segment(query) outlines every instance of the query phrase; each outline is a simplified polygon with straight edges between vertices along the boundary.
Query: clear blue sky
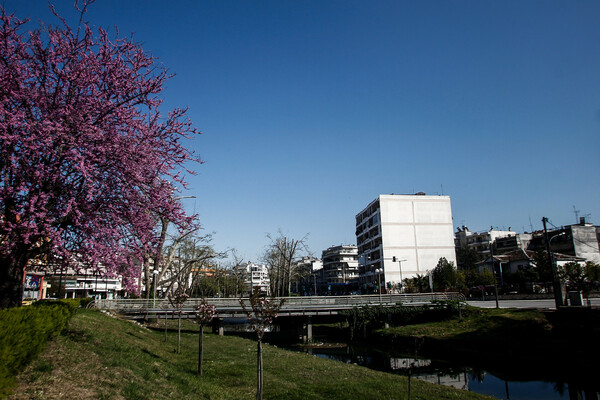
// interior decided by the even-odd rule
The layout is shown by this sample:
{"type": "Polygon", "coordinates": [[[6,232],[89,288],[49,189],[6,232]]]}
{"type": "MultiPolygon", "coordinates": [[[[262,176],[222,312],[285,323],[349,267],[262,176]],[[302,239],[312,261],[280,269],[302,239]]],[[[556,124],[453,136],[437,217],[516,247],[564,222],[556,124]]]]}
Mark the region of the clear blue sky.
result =
{"type": "MultiPolygon", "coordinates": [[[[130,34],[175,74],[164,93],[165,107],[188,106],[191,119],[204,134],[190,144],[205,161],[189,179],[189,194],[197,198],[184,201],[199,214],[207,232],[215,232],[214,245],[220,250],[235,247],[244,258],[257,261],[268,241],[265,234],[280,231],[298,239],[309,233],[307,243],[315,256],[330,245],[355,243],[354,215],[381,193],[409,194],[418,191],[451,196],[454,226],[466,225],[473,231],[510,227],[519,232],[540,229],[544,215],[556,226],[575,223],[573,206],[595,224],[600,224],[600,1],[282,1],[204,1],[96,0],[86,17],[94,26],[119,27],[121,34],[130,34]]],[[[44,1],[3,0],[5,7],[19,16],[54,22],[44,1]]],[[[58,11],[69,20],[76,20],[72,0],[54,1],[58,11]]]]}

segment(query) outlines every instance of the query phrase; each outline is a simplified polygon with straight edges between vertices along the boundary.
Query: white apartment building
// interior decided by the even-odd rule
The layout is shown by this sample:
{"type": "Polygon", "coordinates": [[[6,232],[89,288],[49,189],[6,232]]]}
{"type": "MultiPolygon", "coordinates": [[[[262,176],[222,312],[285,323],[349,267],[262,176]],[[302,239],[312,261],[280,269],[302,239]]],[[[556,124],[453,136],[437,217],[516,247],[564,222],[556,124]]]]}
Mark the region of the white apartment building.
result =
{"type": "Polygon", "coordinates": [[[412,195],[380,195],[356,216],[356,232],[359,260],[359,278],[362,288],[368,291],[379,286],[400,288],[400,282],[404,279],[413,277],[418,274],[424,275],[433,270],[442,256],[449,261],[456,263],[450,196],[428,196],[423,193],[412,195]]]}
{"type": "MultiPolygon", "coordinates": [[[[46,273],[43,280],[43,288],[45,293],[45,297],[60,298],[77,298],[92,297],[98,299],[114,299],[119,298],[125,295],[121,276],[110,277],[92,273],[87,274],[82,271],[76,271],[70,268],[65,270],[63,274],[59,273],[46,273]]],[[[25,292],[25,297],[37,297],[29,294],[25,292]]],[[[26,279],[25,289],[30,290],[26,279]]]]}
{"type": "Polygon", "coordinates": [[[296,271],[297,280],[292,282],[292,292],[302,295],[309,294],[314,295],[318,292],[317,288],[321,286],[323,281],[323,265],[321,260],[314,257],[305,256],[297,262],[296,271]]]}
{"type": "Polygon", "coordinates": [[[252,293],[254,287],[258,287],[264,292],[270,295],[270,286],[269,271],[267,265],[255,264],[249,261],[245,266],[245,284],[248,292],[252,293]]]}
{"type": "Polygon", "coordinates": [[[464,247],[466,246],[474,249],[481,254],[490,254],[490,243],[494,243],[498,238],[516,237],[517,233],[509,229],[508,231],[496,230],[492,227],[488,232],[472,232],[463,224],[462,229],[458,227],[455,236],[455,244],[457,248],[464,247]]]}
{"type": "Polygon", "coordinates": [[[339,245],[337,246],[332,246],[322,252],[323,277],[327,284],[346,284],[358,278],[358,250],[356,245],[339,245]]]}

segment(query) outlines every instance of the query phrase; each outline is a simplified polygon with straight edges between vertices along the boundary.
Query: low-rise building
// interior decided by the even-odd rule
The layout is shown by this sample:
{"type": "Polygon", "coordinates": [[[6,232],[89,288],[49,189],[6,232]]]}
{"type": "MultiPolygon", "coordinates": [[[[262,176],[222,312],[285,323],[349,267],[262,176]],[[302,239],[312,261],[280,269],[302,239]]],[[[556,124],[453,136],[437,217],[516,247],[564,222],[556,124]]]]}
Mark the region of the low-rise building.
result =
{"type": "MultiPolygon", "coordinates": [[[[580,218],[580,223],[548,230],[547,234],[550,242],[551,251],[581,258],[586,261],[600,263],[600,227],[586,222],[584,218],[580,218]]],[[[528,245],[529,250],[546,250],[546,234],[542,231],[538,231],[533,233],[532,239],[528,245]]]]}
{"type": "Polygon", "coordinates": [[[125,297],[126,293],[123,287],[121,276],[107,276],[101,271],[77,271],[69,268],[62,271],[58,271],[51,273],[46,273],[44,279],[46,286],[45,293],[46,297],[59,298],[80,298],[91,297],[97,299],[113,299],[125,297]]]}
{"type": "Polygon", "coordinates": [[[464,225],[458,228],[455,234],[455,245],[457,249],[467,247],[476,251],[482,255],[490,255],[490,243],[496,243],[501,237],[502,239],[516,237],[518,234],[510,229],[506,231],[502,230],[497,230],[492,227],[488,232],[472,232],[464,225]]]}

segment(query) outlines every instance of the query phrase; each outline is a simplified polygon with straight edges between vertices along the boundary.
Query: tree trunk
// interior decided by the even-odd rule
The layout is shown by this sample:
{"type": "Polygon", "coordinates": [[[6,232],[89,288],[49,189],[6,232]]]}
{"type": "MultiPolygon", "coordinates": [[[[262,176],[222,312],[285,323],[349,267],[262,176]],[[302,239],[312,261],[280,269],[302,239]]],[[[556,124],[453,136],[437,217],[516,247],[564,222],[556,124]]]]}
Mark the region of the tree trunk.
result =
{"type": "Polygon", "coordinates": [[[144,278],[145,294],[145,298],[148,299],[150,298],[151,286],[150,276],[149,261],[147,257],[144,257],[144,278]]]}
{"type": "Polygon", "coordinates": [[[0,260],[0,309],[20,306],[22,302],[23,292],[23,285],[24,269],[26,262],[21,263],[18,259],[14,260],[2,257],[0,260]]]}
{"type": "Polygon", "coordinates": [[[289,296],[291,295],[292,271],[292,266],[290,262],[288,265],[288,269],[287,286],[287,296],[289,296]]]}
{"type": "Polygon", "coordinates": [[[202,377],[202,371],[203,351],[203,326],[204,325],[200,324],[199,333],[199,345],[198,366],[198,375],[202,377]]]}
{"type": "Polygon", "coordinates": [[[167,342],[167,321],[168,315],[166,311],[165,310],[165,314],[164,331],[164,341],[167,342]]]}
{"type": "Polygon", "coordinates": [[[181,311],[179,312],[178,323],[178,340],[177,349],[177,353],[180,354],[181,336],[181,311]]]}
{"type": "Polygon", "coordinates": [[[257,391],[256,400],[262,400],[263,384],[263,372],[262,349],[262,344],[261,340],[258,340],[257,345],[257,391]]]}

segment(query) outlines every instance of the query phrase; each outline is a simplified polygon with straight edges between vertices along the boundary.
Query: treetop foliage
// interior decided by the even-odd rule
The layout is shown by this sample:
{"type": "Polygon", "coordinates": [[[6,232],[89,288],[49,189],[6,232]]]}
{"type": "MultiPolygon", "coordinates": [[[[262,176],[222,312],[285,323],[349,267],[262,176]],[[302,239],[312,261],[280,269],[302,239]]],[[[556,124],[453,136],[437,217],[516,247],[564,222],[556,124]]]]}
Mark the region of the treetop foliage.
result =
{"type": "MultiPolygon", "coordinates": [[[[44,25],[40,28],[26,31],[27,20],[20,20],[0,7],[0,247],[0,268],[23,268],[28,260],[43,255],[64,262],[72,260],[74,254],[89,267],[97,268],[100,262],[109,274],[122,274],[125,278],[139,275],[140,256],[158,241],[155,229],[157,218],[167,217],[181,226],[193,223],[173,195],[186,185],[182,174],[189,171],[183,165],[189,161],[199,161],[181,142],[198,134],[187,117],[185,109],[177,108],[164,115],[159,111],[162,101],[159,96],[169,75],[163,67],[157,66],[155,59],[130,38],[112,37],[102,28],[94,30],[84,21],[74,30],[61,17],[59,26],[44,25]]],[[[80,9],[83,20],[89,1],[80,9]]]]}

